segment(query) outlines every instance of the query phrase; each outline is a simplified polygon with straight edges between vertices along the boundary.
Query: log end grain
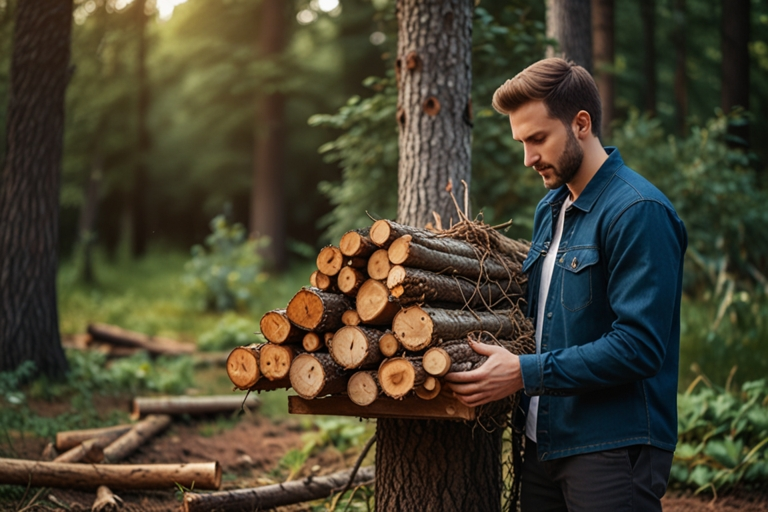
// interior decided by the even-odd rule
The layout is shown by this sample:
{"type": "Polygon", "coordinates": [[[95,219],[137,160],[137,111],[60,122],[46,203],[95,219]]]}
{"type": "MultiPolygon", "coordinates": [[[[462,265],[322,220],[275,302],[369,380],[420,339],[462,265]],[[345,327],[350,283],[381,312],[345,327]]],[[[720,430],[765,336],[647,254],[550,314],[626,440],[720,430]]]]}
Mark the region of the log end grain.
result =
{"type": "Polygon", "coordinates": [[[343,267],[344,257],[340,250],[336,247],[332,246],[327,246],[320,251],[316,259],[316,264],[319,271],[328,276],[335,276],[341,269],[343,267]]]}
{"type": "Polygon", "coordinates": [[[345,294],[353,297],[357,295],[359,289],[366,279],[364,274],[356,268],[351,266],[345,266],[339,273],[337,280],[337,284],[340,291],[345,294]]]}
{"type": "Polygon", "coordinates": [[[433,323],[428,313],[418,306],[413,306],[402,310],[395,315],[392,324],[392,329],[399,342],[408,350],[417,351],[425,348],[432,342],[433,327],[433,323]]]}
{"type": "Polygon", "coordinates": [[[296,332],[296,328],[291,324],[286,315],[284,310],[273,310],[264,314],[260,321],[260,331],[270,342],[279,344],[287,341],[292,334],[296,332]]]}
{"type": "Polygon", "coordinates": [[[388,256],[391,263],[395,265],[403,264],[408,258],[410,251],[410,247],[412,240],[412,235],[404,235],[393,241],[388,250],[388,256]]]}
{"type": "Polygon", "coordinates": [[[382,354],[386,357],[391,357],[396,355],[402,348],[396,337],[390,332],[386,332],[379,340],[379,349],[382,354]]]}
{"type": "Polygon", "coordinates": [[[295,358],[290,369],[290,378],[291,384],[294,389],[302,398],[309,399],[315,398],[324,388],[326,381],[326,375],[322,364],[311,354],[301,354],[295,358]]]}
{"type": "Polygon", "coordinates": [[[351,401],[360,406],[367,406],[374,402],[378,397],[380,393],[380,388],[376,380],[376,372],[365,372],[361,371],[353,374],[348,383],[347,392],[351,401]]]}
{"type": "Polygon", "coordinates": [[[427,377],[422,385],[417,387],[415,390],[415,394],[422,400],[432,400],[436,398],[440,394],[442,390],[442,386],[439,380],[434,377],[427,377]]]}
{"type": "Polygon", "coordinates": [[[375,222],[370,229],[369,236],[373,243],[380,247],[386,247],[390,240],[392,235],[392,229],[389,221],[385,219],[382,219],[375,222]]]}
{"type": "Polygon", "coordinates": [[[368,279],[361,287],[357,296],[356,309],[361,319],[362,323],[366,323],[382,325],[390,323],[399,309],[399,304],[389,301],[389,291],[385,285],[379,281],[372,279],[368,279]]]}
{"type": "Polygon", "coordinates": [[[233,384],[239,389],[244,390],[250,389],[259,379],[261,375],[259,365],[259,345],[253,345],[245,347],[238,347],[233,350],[228,357],[226,365],[228,375],[233,384]]]}
{"type": "Polygon", "coordinates": [[[345,311],[342,315],[342,323],[347,326],[354,326],[358,325],[362,322],[358,313],[355,309],[345,311]]]}
{"type": "Polygon", "coordinates": [[[369,343],[364,333],[357,326],[345,326],[337,331],[333,337],[330,347],[330,352],[335,361],[341,366],[346,369],[352,369],[359,366],[369,352],[369,343]]]}
{"type": "Polygon", "coordinates": [[[289,320],[298,326],[308,330],[313,330],[321,322],[324,312],[324,308],[322,300],[316,292],[311,289],[302,289],[294,296],[288,304],[286,311],[289,320]]]}
{"type": "Polygon", "coordinates": [[[399,399],[403,397],[414,388],[415,380],[415,370],[412,364],[406,358],[400,357],[385,360],[380,366],[378,372],[378,378],[380,386],[385,393],[392,398],[399,399]]]}
{"type": "MultiPolygon", "coordinates": [[[[388,274],[386,283],[387,287],[391,290],[396,287],[400,286],[402,290],[402,285],[406,278],[406,271],[404,267],[400,265],[393,265],[388,274]]],[[[393,293],[393,295],[398,296],[393,293]]]]}
{"type": "Polygon", "coordinates": [[[321,349],[324,345],[324,341],[320,334],[313,332],[309,332],[304,335],[302,342],[303,349],[309,352],[314,352],[321,349]]]}
{"type": "Polygon", "coordinates": [[[369,257],[367,265],[367,271],[370,278],[378,280],[386,280],[391,268],[391,264],[389,260],[388,251],[385,249],[380,249],[376,251],[369,257]]]}
{"type": "Polygon", "coordinates": [[[268,343],[263,345],[260,352],[259,365],[261,373],[263,376],[272,381],[281,379],[287,376],[295,353],[292,347],[268,343]]]}
{"type": "Polygon", "coordinates": [[[450,369],[452,360],[447,351],[439,347],[433,347],[426,351],[422,361],[424,369],[427,373],[433,376],[441,377],[448,373],[450,369]]]}

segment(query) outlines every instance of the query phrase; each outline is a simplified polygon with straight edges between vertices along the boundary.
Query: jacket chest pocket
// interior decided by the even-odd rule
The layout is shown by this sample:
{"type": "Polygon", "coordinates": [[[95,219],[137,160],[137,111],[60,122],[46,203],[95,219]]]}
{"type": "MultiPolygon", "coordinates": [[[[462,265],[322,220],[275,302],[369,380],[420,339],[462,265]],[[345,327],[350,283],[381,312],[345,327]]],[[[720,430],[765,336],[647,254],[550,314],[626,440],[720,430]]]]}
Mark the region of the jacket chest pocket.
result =
{"type": "Polygon", "coordinates": [[[577,311],[585,308],[592,303],[593,297],[594,273],[598,271],[596,265],[599,261],[599,252],[597,248],[575,248],[558,255],[555,264],[562,269],[562,277],[561,300],[563,307],[571,311],[577,311]]]}

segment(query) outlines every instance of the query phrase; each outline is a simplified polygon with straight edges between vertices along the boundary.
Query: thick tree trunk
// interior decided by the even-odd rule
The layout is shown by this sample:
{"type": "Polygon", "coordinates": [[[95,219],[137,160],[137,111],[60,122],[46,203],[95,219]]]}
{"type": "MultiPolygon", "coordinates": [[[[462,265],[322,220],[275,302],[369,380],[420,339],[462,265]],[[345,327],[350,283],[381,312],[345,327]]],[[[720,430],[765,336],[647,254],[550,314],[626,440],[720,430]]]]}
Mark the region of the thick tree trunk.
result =
{"type": "MultiPolygon", "coordinates": [[[[472,0],[398,0],[399,39],[398,44],[398,61],[400,69],[399,112],[400,146],[398,223],[422,227],[432,220],[431,211],[437,211],[445,222],[456,214],[445,188],[450,182],[455,189],[463,178],[468,184],[470,175],[470,136],[468,116],[471,81],[471,52],[472,0]],[[438,103],[429,97],[434,95],[442,108],[434,115],[438,103]]],[[[494,512],[501,509],[501,429],[489,433],[464,422],[381,418],[377,420],[376,489],[376,506],[378,511],[401,510],[494,512]]]]}
{"type": "MultiPolygon", "coordinates": [[[[285,268],[285,210],[283,184],[284,165],[283,158],[285,136],[284,125],[285,98],[279,91],[268,94],[262,94],[258,100],[255,127],[256,136],[254,158],[254,167],[251,196],[251,232],[255,235],[268,237],[271,242],[260,251],[274,268],[281,270],[285,268]]],[[[282,0],[264,0],[262,4],[260,27],[258,41],[259,51],[263,59],[277,59],[284,50],[288,23],[286,6],[289,4],[282,0]]]]}
{"type": "Polygon", "coordinates": [[[557,41],[559,45],[557,53],[552,47],[548,48],[548,56],[561,56],[568,60],[572,60],[592,73],[593,67],[591,17],[591,9],[590,0],[547,0],[547,36],[557,41]]]}
{"type": "Polygon", "coordinates": [[[446,190],[452,188],[457,191],[463,181],[470,183],[470,123],[468,115],[471,95],[471,42],[473,1],[469,0],[399,0],[397,4],[399,33],[397,64],[400,70],[398,105],[399,143],[400,153],[398,183],[398,218],[401,223],[422,227],[434,222],[433,211],[438,214],[446,227],[450,220],[459,221],[453,202],[446,190]]]}
{"type": "Polygon", "coordinates": [[[72,0],[42,0],[38,2],[18,2],[15,26],[7,123],[7,152],[0,176],[0,371],[15,370],[23,361],[32,360],[38,371],[50,377],[60,377],[66,373],[67,365],[60,339],[57,306],[56,281],[59,227],[59,196],[64,116],[64,95],[69,76],[68,67],[70,48],[72,0]]]}
{"type": "Polygon", "coordinates": [[[138,132],[136,158],[131,195],[131,252],[134,257],[140,257],[146,254],[148,234],[147,196],[149,189],[148,164],[150,145],[150,138],[147,123],[147,119],[149,107],[149,87],[146,68],[147,38],[146,29],[148,17],[145,11],[147,0],[140,0],[134,4],[136,22],[137,38],[136,73],[138,97],[137,102],[137,128],[138,132]]]}
{"type": "Polygon", "coordinates": [[[593,58],[595,70],[595,77],[601,97],[602,109],[602,136],[603,140],[610,138],[610,128],[615,116],[614,111],[615,85],[614,73],[615,47],[615,0],[591,0],[591,7],[593,38],[593,58]]]}
{"type": "Polygon", "coordinates": [[[674,17],[676,24],[674,31],[674,42],[676,59],[675,64],[674,90],[675,104],[675,116],[676,128],[679,135],[683,136],[687,135],[688,100],[687,81],[686,30],[687,19],[685,0],[675,0],[674,11],[674,17]]]}
{"type": "MultiPolygon", "coordinates": [[[[726,114],[736,107],[749,108],[750,61],[748,44],[750,36],[750,0],[722,0],[722,32],[721,36],[722,68],[721,107],[726,114]]],[[[744,142],[733,141],[732,145],[744,147],[749,145],[749,125],[745,123],[742,125],[729,127],[729,133],[744,142]]]]}
{"type": "Polygon", "coordinates": [[[656,107],[657,101],[656,94],[657,82],[656,61],[655,30],[656,25],[655,20],[656,4],[656,0],[639,0],[640,6],[643,31],[643,72],[645,79],[644,98],[645,96],[645,109],[653,118],[656,114],[656,107]]]}

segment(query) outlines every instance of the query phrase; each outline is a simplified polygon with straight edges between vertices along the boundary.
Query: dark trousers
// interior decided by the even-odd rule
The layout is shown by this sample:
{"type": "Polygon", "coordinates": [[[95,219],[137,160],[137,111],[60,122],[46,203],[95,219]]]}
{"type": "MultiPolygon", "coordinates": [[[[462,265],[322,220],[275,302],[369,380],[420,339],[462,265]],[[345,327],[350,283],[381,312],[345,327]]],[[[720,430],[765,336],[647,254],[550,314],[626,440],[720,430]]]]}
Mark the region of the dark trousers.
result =
{"type": "Polygon", "coordinates": [[[527,438],[522,474],[521,503],[522,512],[650,512],[662,510],[660,500],[665,493],[674,453],[647,445],[640,445],[567,457],[543,462],[538,461],[536,444],[527,438]]]}

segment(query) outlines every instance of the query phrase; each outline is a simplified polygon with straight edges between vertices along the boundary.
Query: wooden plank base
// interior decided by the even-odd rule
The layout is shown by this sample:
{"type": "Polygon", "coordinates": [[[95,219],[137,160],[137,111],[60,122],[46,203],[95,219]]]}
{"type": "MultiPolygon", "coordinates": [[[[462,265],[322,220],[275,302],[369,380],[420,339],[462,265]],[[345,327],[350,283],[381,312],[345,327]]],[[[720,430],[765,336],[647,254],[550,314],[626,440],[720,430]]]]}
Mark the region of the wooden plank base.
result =
{"type": "Polygon", "coordinates": [[[409,396],[397,401],[387,397],[381,397],[368,406],[360,406],[354,403],[345,395],[327,397],[308,400],[295,396],[288,396],[289,414],[300,414],[350,416],[365,418],[439,419],[444,420],[472,420],[476,419],[475,408],[468,407],[444,392],[432,400],[423,400],[415,396],[409,396]]]}

